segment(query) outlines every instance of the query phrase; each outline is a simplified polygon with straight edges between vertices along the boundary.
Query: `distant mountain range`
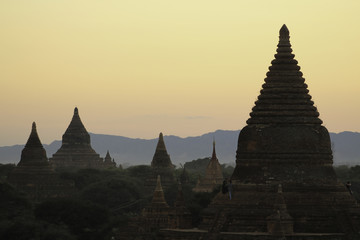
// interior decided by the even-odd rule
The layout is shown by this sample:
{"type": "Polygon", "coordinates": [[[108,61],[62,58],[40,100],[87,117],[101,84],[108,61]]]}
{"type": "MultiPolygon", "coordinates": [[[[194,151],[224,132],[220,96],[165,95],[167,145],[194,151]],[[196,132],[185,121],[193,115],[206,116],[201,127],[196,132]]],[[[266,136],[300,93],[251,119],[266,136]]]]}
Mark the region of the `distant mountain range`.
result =
{"type": "MultiPolygon", "coordinates": [[[[234,131],[217,130],[217,131],[194,137],[181,138],[176,136],[164,136],[164,140],[172,161],[176,165],[197,159],[211,156],[212,152],[212,142],[215,137],[217,155],[221,163],[235,164],[235,157],[237,145],[237,140],[240,130],[234,131]]],[[[115,161],[124,165],[124,166],[144,164],[150,164],[155,150],[158,139],[149,139],[151,140],[129,138],[120,136],[97,134],[90,133],[92,148],[104,158],[107,150],[109,150],[110,154],[115,161]]],[[[334,165],[360,165],[360,133],[356,132],[342,132],[340,133],[330,133],[334,155],[334,165]]],[[[15,145],[13,146],[0,147],[0,163],[18,163],[20,159],[22,149],[25,145],[15,145]]],[[[48,145],[43,144],[49,158],[61,147],[61,141],[55,141],[48,145]]]]}

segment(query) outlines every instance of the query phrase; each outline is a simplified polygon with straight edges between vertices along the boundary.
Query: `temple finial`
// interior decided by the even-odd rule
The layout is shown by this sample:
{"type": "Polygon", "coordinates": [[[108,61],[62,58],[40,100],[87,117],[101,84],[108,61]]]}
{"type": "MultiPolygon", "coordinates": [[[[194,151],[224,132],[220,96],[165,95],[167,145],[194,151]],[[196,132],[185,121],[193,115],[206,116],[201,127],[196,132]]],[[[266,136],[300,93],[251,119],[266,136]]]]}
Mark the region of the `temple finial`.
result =
{"type": "Polygon", "coordinates": [[[286,25],[284,23],[280,30],[280,36],[289,36],[289,31],[286,25]]]}
{"type": "Polygon", "coordinates": [[[74,115],[78,115],[78,108],[76,106],[74,110],[74,115]]]}
{"type": "Polygon", "coordinates": [[[32,127],[30,135],[26,144],[25,147],[42,147],[41,141],[40,140],[38,136],[36,125],[36,124],[34,121],[32,124],[32,127]]]}
{"type": "Polygon", "coordinates": [[[215,137],[213,140],[213,148],[212,159],[217,159],[216,155],[215,144],[215,137]]]}

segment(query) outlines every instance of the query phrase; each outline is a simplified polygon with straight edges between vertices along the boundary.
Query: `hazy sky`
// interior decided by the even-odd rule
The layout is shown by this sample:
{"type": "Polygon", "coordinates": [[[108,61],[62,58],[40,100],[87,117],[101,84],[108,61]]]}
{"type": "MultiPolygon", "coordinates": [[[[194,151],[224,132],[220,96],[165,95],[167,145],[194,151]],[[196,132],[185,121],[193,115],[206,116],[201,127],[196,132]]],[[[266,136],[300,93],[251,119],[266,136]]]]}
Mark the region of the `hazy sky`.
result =
{"type": "Polygon", "coordinates": [[[44,144],[61,138],[71,119],[74,107],[77,106],[84,125],[89,132],[144,138],[156,138],[161,130],[165,135],[194,136],[219,129],[230,130],[240,129],[244,126],[260,90],[276,49],[280,27],[285,23],[290,31],[292,47],[324,124],[331,132],[348,131],[360,131],[360,0],[339,1],[319,0],[302,1],[236,0],[217,1],[207,0],[128,0],[101,1],[89,0],[22,0],[0,0],[0,107],[1,111],[0,146],[25,143],[29,135],[32,121],[36,121],[39,135],[44,144]]]}

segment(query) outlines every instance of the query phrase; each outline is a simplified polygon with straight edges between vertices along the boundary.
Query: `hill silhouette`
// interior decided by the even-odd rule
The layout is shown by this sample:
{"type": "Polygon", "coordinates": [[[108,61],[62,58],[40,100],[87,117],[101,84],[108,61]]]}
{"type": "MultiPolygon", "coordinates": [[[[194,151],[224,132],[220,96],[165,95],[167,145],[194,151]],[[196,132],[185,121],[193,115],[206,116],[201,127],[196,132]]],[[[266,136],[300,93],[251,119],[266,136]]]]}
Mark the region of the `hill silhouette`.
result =
{"type": "MultiPolygon", "coordinates": [[[[211,156],[212,152],[212,142],[215,137],[216,144],[216,150],[220,163],[235,164],[235,157],[237,145],[237,140],[240,130],[217,130],[217,131],[204,134],[200,136],[183,138],[175,136],[164,136],[164,140],[172,161],[175,165],[183,164],[192,160],[211,156]]],[[[98,134],[90,133],[92,148],[104,158],[107,150],[108,150],[117,163],[121,163],[125,166],[144,164],[149,165],[153,157],[158,139],[156,138],[148,140],[147,139],[129,138],[121,136],[98,134]]],[[[334,165],[347,165],[351,166],[360,164],[360,133],[347,131],[339,133],[330,133],[334,154],[334,165]]],[[[0,163],[18,163],[24,145],[15,145],[13,146],[0,147],[0,163]]],[[[49,158],[61,147],[61,141],[56,140],[50,144],[43,144],[49,158]]]]}

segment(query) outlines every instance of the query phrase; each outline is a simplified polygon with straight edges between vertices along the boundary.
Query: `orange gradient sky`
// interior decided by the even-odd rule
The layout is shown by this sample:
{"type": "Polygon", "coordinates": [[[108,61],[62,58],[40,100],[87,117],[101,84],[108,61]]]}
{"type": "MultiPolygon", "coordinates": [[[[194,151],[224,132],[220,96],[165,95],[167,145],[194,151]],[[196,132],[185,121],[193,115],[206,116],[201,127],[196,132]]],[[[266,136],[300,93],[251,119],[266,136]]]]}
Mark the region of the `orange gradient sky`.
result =
{"type": "Polygon", "coordinates": [[[324,124],[331,132],[350,131],[360,131],[360,13],[360,0],[340,1],[319,0],[315,1],[261,0],[256,1],[168,0],[115,0],[111,1],[79,0],[50,1],[46,0],[1,0],[0,5],[0,85],[1,134],[0,146],[25,143],[29,135],[32,121],[36,121],[39,135],[43,143],[60,140],[71,119],[74,107],[78,107],[82,121],[89,132],[144,138],[156,138],[161,130],[165,135],[194,136],[220,129],[237,130],[243,127],[258,95],[276,49],[279,28],[285,23],[290,31],[292,47],[324,124]]]}

